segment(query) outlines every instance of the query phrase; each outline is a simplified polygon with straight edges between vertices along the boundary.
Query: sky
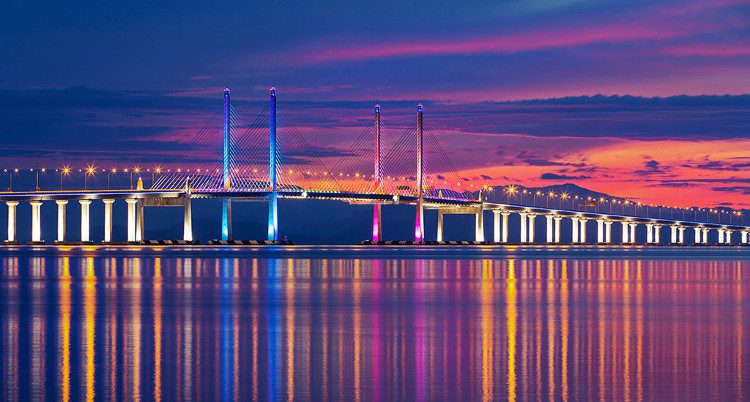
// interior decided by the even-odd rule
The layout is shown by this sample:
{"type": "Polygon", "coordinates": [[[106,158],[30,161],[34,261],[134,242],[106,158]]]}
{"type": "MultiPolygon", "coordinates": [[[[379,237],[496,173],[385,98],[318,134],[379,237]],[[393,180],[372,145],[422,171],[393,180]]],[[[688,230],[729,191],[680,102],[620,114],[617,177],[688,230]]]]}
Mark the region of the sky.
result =
{"type": "Polygon", "coordinates": [[[468,186],[519,184],[532,187],[571,182],[593,190],[655,204],[750,207],[750,58],[750,0],[639,1],[533,0],[503,1],[328,1],[325,5],[296,1],[63,2],[10,0],[0,4],[0,168],[96,164],[100,166],[157,165],[185,148],[198,129],[221,107],[223,86],[230,86],[236,110],[250,122],[263,110],[271,85],[279,89],[279,107],[326,163],[335,163],[372,119],[372,106],[379,101],[388,129],[398,135],[412,123],[418,101],[425,104],[425,126],[437,139],[468,186]]]}

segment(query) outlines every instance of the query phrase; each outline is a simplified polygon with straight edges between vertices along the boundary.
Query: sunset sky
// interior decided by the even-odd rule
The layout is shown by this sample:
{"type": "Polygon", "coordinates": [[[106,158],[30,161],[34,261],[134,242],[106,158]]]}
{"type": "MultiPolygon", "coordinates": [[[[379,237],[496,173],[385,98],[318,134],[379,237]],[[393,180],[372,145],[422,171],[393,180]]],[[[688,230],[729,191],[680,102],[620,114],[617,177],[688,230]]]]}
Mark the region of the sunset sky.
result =
{"type": "Polygon", "coordinates": [[[439,140],[463,178],[474,184],[539,186],[570,182],[598,191],[660,204],[750,207],[750,4],[749,0],[643,1],[528,0],[506,1],[375,1],[329,1],[325,6],[312,2],[44,2],[5,1],[0,7],[0,152],[3,167],[96,163],[102,165],[149,164],[182,147],[221,104],[222,88],[230,85],[237,110],[250,121],[262,111],[270,85],[278,88],[280,107],[313,146],[335,160],[370,121],[374,103],[382,104],[384,122],[398,135],[412,122],[418,101],[425,104],[425,125],[439,140]]]}

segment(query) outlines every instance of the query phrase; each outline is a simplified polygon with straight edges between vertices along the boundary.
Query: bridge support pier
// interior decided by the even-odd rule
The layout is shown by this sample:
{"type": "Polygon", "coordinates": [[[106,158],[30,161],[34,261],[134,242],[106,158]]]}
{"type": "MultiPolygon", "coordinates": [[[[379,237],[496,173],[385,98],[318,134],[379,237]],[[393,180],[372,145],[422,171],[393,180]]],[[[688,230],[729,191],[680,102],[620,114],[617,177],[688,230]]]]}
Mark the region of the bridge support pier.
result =
{"type": "Polygon", "coordinates": [[[579,226],[579,217],[575,216],[571,218],[572,220],[572,241],[570,241],[574,244],[579,243],[579,232],[578,234],[579,226]]]}
{"type": "Polygon", "coordinates": [[[655,226],[654,224],[654,244],[660,244],[660,237],[661,225],[656,224],[655,226]]]}
{"type": "Polygon", "coordinates": [[[561,242],[561,225],[562,217],[560,216],[556,216],[554,217],[555,225],[555,235],[554,239],[555,243],[560,244],[561,242]]]}
{"type": "Polygon", "coordinates": [[[40,208],[43,202],[36,200],[30,202],[32,209],[32,237],[31,241],[35,243],[41,243],[41,223],[40,208]]]}
{"type": "MultiPolygon", "coordinates": [[[[381,204],[374,204],[373,207],[372,235],[372,242],[375,243],[379,242],[381,240],[382,226],[381,218],[382,208],[381,204]]],[[[442,211],[438,211],[439,218],[443,219],[440,213],[442,211]]],[[[441,224],[443,222],[438,222],[441,224]]]]}
{"type": "Polygon", "coordinates": [[[144,204],[144,200],[142,199],[137,202],[136,207],[136,241],[142,241],[145,239],[144,232],[145,227],[144,204]]]}
{"type": "Polygon", "coordinates": [[[702,230],[703,234],[703,238],[702,243],[707,245],[708,243],[708,239],[709,229],[707,228],[703,228],[702,230]]]}
{"type": "Polygon", "coordinates": [[[66,205],[68,204],[68,200],[56,200],[57,208],[57,242],[64,242],[66,234],[66,205]]]}
{"type": "Polygon", "coordinates": [[[723,244],[724,242],[724,236],[725,230],[720,228],[718,230],[717,228],[718,236],[718,244],[723,244]]]}
{"type": "Polygon", "coordinates": [[[501,214],[500,216],[501,211],[499,210],[493,210],[493,242],[498,244],[501,240],[501,233],[500,220],[501,214]]]}
{"type": "Polygon", "coordinates": [[[600,244],[604,243],[604,220],[602,219],[598,219],[596,220],[597,224],[597,243],[600,244]]]}
{"type": "Polygon", "coordinates": [[[547,214],[545,215],[546,221],[546,241],[549,245],[550,244],[554,243],[554,234],[553,223],[554,215],[552,214],[547,214]]]}
{"type": "Polygon", "coordinates": [[[437,219],[437,229],[436,240],[439,242],[444,241],[444,232],[443,234],[444,229],[443,227],[444,213],[442,210],[438,209],[437,214],[438,214],[437,219]]]}
{"type": "Polygon", "coordinates": [[[646,226],[647,234],[646,243],[648,244],[652,244],[653,242],[653,234],[652,230],[653,228],[653,224],[648,223],[644,226],[646,226]]]}
{"type": "Polygon", "coordinates": [[[528,216],[529,221],[528,225],[528,243],[535,243],[535,220],[536,214],[532,213],[531,212],[528,216]]]}
{"type": "Polygon", "coordinates": [[[112,225],[113,221],[112,216],[112,210],[115,199],[103,199],[104,207],[104,226],[103,243],[112,243],[112,225]]]}
{"type": "Polygon", "coordinates": [[[485,242],[484,229],[483,209],[479,206],[479,211],[475,213],[475,241],[480,242],[485,242]]]}
{"type": "Polygon", "coordinates": [[[731,234],[732,236],[732,230],[726,230],[726,238],[725,242],[727,245],[731,245],[732,243],[731,234]]]}
{"type": "Polygon", "coordinates": [[[671,234],[670,243],[672,244],[676,244],[678,243],[677,238],[677,230],[678,226],[676,225],[672,225],[671,227],[670,225],[671,234]]]}
{"type": "Polygon", "coordinates": [[[701,228],[697,226],[695,227],[693,227],[694,233],[694,244],[700,244],[701,242],[701,228]]]}
{"type": "Polygon", "coordinates": [[[741,234],[741,243],[744,244],[748,244],[748,232],[746,231],[742,231],[741,234]]]}
{"type": "Polygon", "coordinates": [[[503,211],[502,213],[501,211],[502,219],[502,242],[504,243],[508,243],[509,225],[509,218],[510,212],[508,211],[503,211]]]}
{"type": "Polygon", "coordinates": [[[686,227],[682,226],[681,225],[678,229],[679,235],[679,244],[685,244],[684,234],[685,234],[686,227]]]}
{"type": "Polygon", "coordinates": [[[630,243],[629,238],[629,222],[625,221],[621,221],[622,227],[622,244],[626,244],[630,243]]]}
{"type": "Polygon", "coordinates": [[[526,243],[528,238],[527,237],[527,213],[525,212],[520,212],[519,214],[521,219],[520,224],[520,242],[522,243],[526,243]]]}
{"type": "Polygon", "coordinates": [[[127,204],[127,242],[133,242],[137,241],[136,232],[136,205],[138,200],[133,198],[129,198],[125,200],[127,204]]]}
{"type": "Polygon", "coordinates": [[[613,222],[611,221],[605,221],[605,241],[608,245],[612,243],[612,226],[613,222]]]}
{"type": "Polygon", "coordinates": [[[631,244],[636,244],[636,231],[637,223],[633,222],[632,221],[629,225],[630,227],[630,231],[629,240],[631,244]]]}
{"type": "Polygon", "coordinates": [[[85,243],[90,242],[90,238],[89,233],[90,229],[89,218],[89,208],[92,200],[83,199],[85,200],[79,200],[81,207],[81,229],[80,241],[85,243]]]}
{"type": "Polygon", "coordinates": [[[580,220],[580,234],[579,239],[581,244],[585,244],[587,240],[586,239],[586,224],[588,220],[587,218],[583,217],[580,220]]]}
{"type": "Polygon", "coordinates": [[[6,204],[8,208],[8,217],[7,221],[8,225],[7,238],[6,242],[13,243],[17,241],[16,234],[16,208],[19,203],[18,201],[7,201],[6,204]]]}
{"type": "Polygon", "coordinates": [[[183,210],[183,240],[187,242],[193,242],[192,217],[192,202],[189,194],[186,194],[185,202],[183,210]]]}

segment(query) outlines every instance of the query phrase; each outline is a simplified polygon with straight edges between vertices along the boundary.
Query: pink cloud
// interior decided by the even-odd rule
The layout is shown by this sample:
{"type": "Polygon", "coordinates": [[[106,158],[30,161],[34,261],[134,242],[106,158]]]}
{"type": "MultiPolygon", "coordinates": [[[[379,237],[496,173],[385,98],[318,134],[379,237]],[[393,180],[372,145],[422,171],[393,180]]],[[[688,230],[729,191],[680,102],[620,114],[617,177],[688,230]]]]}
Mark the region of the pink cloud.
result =
{"type": "Polygon", "coordinates": [[[705,57],[741,57],[750,56],[750,44],[726,44],[704,43],[683,45],[666,48],[663,51],[664,53],[675,56],[688,57],[692,56],[705,57]]]}
{"type": "Polygon", "coordinates": [[[694,36],[702,33],[715,32],[749,25],[746,20],[739,18],[706,18],[710,11],[744,4],[744,1],[725,1],[708,5],[703,2],[696,2],[677,8],[663,8],[646,10],[642,14],[627,16],[625,20],[585,26],[580,24],[572,24],[544,29],[491,36],[482,36],[449,40],[436,39],[384,42],[362,45],[349,45],[330,47],[315,48],[303,53],[300,59],[294,60],[313,64],[401,57],[453,55],[499,54],[509,54],[554,49],[569,48],[594,44],[662,40],[694,36]]]}

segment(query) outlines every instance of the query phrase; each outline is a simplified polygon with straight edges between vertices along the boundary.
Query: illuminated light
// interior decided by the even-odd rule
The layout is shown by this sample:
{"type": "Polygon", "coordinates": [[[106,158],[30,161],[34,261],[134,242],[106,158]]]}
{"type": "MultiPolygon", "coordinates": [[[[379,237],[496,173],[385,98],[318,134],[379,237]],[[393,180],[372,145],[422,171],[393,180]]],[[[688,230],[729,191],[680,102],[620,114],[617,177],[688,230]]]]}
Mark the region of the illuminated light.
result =
{"type": "Polygon", "coordinates": [[[130,170],[128,168],[124,168],[124,172],[128,172],[130,170]]]}
{"type": "Polygon", "coordinates": [[[88,167],[87,165],[86,172],[87,174],[92,175],[95,173],[96,169],[94,166],[89,165],[88,167]]]}
{"type": "Polygon", "coordinates": [[[139,167],[136,167],[132,170],[136,173],[139,173],[140,172],[140,168],[139,167]]]}
{"type": "Polygon", "coordinates": [[[162,171],[161,167],[157,166],[155,169],[156,174],[157,173],[161,173],[161,169],[162,171]]]}
{"type": "Polygon", "coordinates": [[[117,173],[117,168],[112,168],[111,171],[113,173],[117,173]]]}
{"type": "Polygon", "coordinates": [[[45,173],[43,172],[46,172],[46,170],[47,169],[43,168],[42,167],[41,172],[45,173]]]}
{"type": "Polygon", "coordinates": [[[14,172],[17,173],[19,172],[19,169],[18,168],[14,168],[14,172]]]}

